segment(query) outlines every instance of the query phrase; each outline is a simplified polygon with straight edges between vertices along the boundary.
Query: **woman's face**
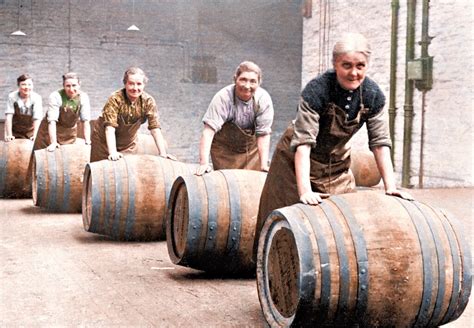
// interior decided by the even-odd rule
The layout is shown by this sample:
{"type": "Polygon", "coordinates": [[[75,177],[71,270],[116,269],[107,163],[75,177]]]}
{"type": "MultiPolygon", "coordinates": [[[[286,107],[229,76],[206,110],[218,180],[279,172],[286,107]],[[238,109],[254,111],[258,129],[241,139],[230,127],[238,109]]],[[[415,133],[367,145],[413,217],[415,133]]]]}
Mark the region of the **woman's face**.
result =
{"type": "Polygon", "coordinates": [[[256,90],[259,86],[259,81],[257,72],[252,72],[243,72],[236,78],[235,83],[235,88],[237,97],[242,100],[246,101],[250,100],[253,96],[256,90]]]}
{"type": "Polygon", "coordinates": [[[80,89],[80,85],[78,79],[70,78],[72,79],[66,79],[63,84],[64,89],[66,94],[69,99],[71,99],[75,97],[79,94],[80,89]]]}
{"type": "Polygon", "coordinates": [[[336,70],[337,79],[341,87],[347,90],[354,90],[358,88],[363,81],[365,77],[368,66],[368,62],[366,57],[363,53],[357,52],[349,52],[349,53],[338,55],[335,60],[334,66],[335,72],[336,70]]]}
{"type": "Polygon", "coordinates": [[[28,80],[21,81],[19,84],[19,93],[21,98],[28,98],[33,88],[33,83],[32,79],[26,79],[28,80]]]}
{"type": "Polygon", "coordinates": [[[127,78],[125,85],[126,92],[127,96],[131,102],[133,102],[139,97],[143,94],[144,89],[145,85],[144,80],[144,76],[141,74],[130,74],[127,78]]]}

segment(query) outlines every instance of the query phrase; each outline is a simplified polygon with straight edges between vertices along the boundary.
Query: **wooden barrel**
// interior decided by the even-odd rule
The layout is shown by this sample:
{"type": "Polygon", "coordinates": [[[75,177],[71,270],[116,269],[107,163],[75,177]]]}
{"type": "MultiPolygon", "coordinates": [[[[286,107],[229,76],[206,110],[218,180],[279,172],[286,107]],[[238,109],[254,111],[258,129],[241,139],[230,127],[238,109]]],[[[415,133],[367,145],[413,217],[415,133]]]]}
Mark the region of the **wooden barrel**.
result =
{"type": "Polygon", "coordinates": [[[374,191],[363,191],[357,193],[332,196],[318,206],[298,204],[273,211],[268,217],[259,240],[257,264],[257,283],[260,302],[266,319],[271,327],[322,325],[348,327],[355,324],[364,327],[435,327],[454,320],[460,316],[467,304],[472,284],[470,251],[454,218],[444,211],[416,201],[411,202],[374,191]]]}
{"type": "Polygon", "coordinates": [[[118,240],[140,240],[147,241],[165,239],[165,217],[167,202],[173,182],[179,175],[189,174],[195,170],[196,166],[151,155],[126,155],[122,159],[115,161],[104,160],[87,164],[84,171],[84,181],[82,195],[82,213],[84,229],[89,232],[103,234],[118,240]]]}
{"type": "Polygon", "coordinates": [[[83,139],[78,138],[75,144],[62,145],[52,153],[45,149],[35,150],[32,167],[32,193],[34,205],[41,207],[53,212],[76,213],[81,212],[82,192],[82,183],[84,168],[89,161],[90,157],[90,146],[86,146],[83,139]]]}
{"type": "Polygon", "coordinates": [[[0,141],[0,198],[31,198],[31,176],[28,172],[33,143],[28,139],[15,139],[9,142],[0,141]]]}
{"type": "Polygon", "coordinates": [[[159,154],[158,150],[155,143],[154,139],[152,135],[142,133],[138,133],[137,138],[138,138],[137,145],[137,150],[136,148],[135,154],[141,154],[154,155],[158,156],[159,154]]]}
{"type": "Polygon", "coordinates": [[[260,196],[267,173],[250,170],[217,170],[202,176],[189,175],[180,177],[174,182],[169,201],[167,217],[167,245],[169,255],[173,263],[211,272],[238,273],[246,273],[255,270],[255,264],[252,258],[252,252],[255,234],[256,221],[260,196]]]}
{"type": "Polygon", "coordinates": [[[372,152],[368,150],[351,150],[351,163],[350,167],[353,174],[355,178],[356,186],[369,187],[375,186],[380,183],[381,177],[380,173],[377,166],[374,156],[372,152]]]}

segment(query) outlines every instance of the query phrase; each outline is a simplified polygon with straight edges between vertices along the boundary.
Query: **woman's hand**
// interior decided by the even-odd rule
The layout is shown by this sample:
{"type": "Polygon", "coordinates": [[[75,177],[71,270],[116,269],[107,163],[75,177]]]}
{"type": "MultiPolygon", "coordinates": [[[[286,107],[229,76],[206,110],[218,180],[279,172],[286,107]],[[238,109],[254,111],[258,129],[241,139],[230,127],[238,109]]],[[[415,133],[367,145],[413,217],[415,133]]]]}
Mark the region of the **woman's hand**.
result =
{"type": "Polygon", "coordinates": [[[212,171],[212,166],[211,168],[210,164],[206,163],[207,164],[200,164],[200,165],[197,169],[194,175],[201,176],[205,173],[208,173],[212,171]]]}
{"type": "Polygon", "coordinates": [[[53,142],[55,143],[51,143],[47,148],[46,147],[47,151],[52,152],[56,150],[56,149],[60,147],[60,146],[57,142],[53,142]]]}
{"type": "Polygon", "coordinates": [[[415,199],[409,193],[400,191],[396,189],[391,189],[393,190],[388,190],[384,193],[387,195],[399,197],[403,199],[404,199],[412,201],[415,199]]]}
{"type": "Polygon", "coordinates": [[[317,205],[322,202],[322,199],[330,197],[330,194],[325,193],[321,193],[310,191],[305,193],[300,196],[300,200],[303,204],[316,205],[317,205]]]}
{"type": "Polygon", "coordinates": [[[113,152],[115,153],[111,153],[108,157],[108,159],[112,161],[116,161],[123,157],[123,154],[119,152],[113,152]]]}
{"type": "Polygon", "coordinates": [[[4,141],[7,142],[14,140],[16,138],[13,136],[5,136],[4,141]]]}

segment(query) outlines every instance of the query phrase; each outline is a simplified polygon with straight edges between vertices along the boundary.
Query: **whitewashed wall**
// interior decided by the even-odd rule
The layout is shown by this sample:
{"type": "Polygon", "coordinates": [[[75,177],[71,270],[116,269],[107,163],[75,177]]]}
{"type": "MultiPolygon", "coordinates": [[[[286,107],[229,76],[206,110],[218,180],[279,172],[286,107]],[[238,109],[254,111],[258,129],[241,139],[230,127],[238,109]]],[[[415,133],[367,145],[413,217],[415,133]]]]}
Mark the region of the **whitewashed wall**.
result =
{"type": "MultiPolygon", "coordinates": [[[[429,35],[435,37],[428,48],[429,55],[434,56],[433,89],[426,93],[425,118],[424,167],[424,187],[472,187],[474,183],[473,155],[474,143],[473,123],[474,119],[473,104],[474,71],[473,66],[474,22],[473,18],[474,2],[470,0],[430,0],[429,35]]],[[[373,52],[368,75],[376,81],[387,97],[386,110],[389,104],[390,48],[392,4],[390,0],[360,0],[356,2],[348,0],[313,0],[312,17],[304,19],[303,36],[302,86],[331,64],[331,53],[334,42],[342,32],[361,32],[370,40],[373,52]]],[[[399,13],[396,117],[395,154],[395,166],[400,185],[402,171],[405,86],[405,58],[407,1],[401,0],[399,13]]],[[[412,142],[410,183],[415,187],[419,186],[422,93],[415,89],[413,131],[412,142]]],[[[417,0],[415,58],[419,57],[421,49],[417,42],[421,40],[422,0],[417,0]]],[[[366,130],[359,132],[353,141],[355,149],[366,147],[366,130]]]]}

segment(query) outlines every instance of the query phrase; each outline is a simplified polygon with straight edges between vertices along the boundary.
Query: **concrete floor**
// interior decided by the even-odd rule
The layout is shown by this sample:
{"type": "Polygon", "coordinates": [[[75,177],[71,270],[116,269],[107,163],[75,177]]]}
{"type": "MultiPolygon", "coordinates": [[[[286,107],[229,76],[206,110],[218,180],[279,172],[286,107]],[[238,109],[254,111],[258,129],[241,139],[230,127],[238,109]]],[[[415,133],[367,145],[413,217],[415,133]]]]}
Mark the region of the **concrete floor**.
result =
{"type": "MultiPolygon", "coordinates": [[[[31,199],[15,200],[0,199],[0,250],[0,327],[108,327],[112,326],[129,327],[262,327],[266,325],[260,308],[255,281],[251,279],[223,279],[209,276],[195,270],[173,265],[169,258],[165,242],[117,242],[83,231],[81,214],[52,214],[33,206],[31,199]]],[[[472,230],[474,189],[433,189],[410,191],[418,200],[450,211],[463,222],[472,249],[472,230]]],[[[461,317],[443,327],[474,327],[474,305],[471,301],[461,317]]]]}

